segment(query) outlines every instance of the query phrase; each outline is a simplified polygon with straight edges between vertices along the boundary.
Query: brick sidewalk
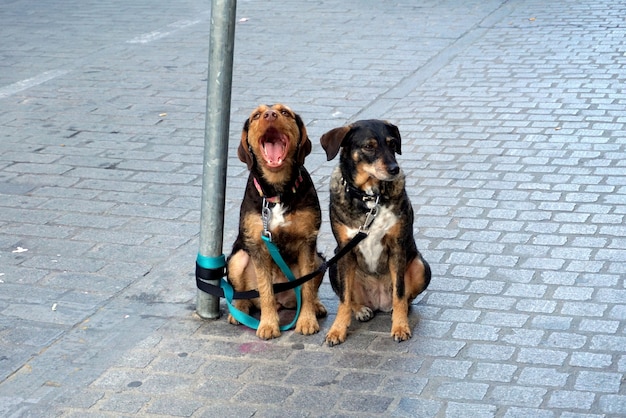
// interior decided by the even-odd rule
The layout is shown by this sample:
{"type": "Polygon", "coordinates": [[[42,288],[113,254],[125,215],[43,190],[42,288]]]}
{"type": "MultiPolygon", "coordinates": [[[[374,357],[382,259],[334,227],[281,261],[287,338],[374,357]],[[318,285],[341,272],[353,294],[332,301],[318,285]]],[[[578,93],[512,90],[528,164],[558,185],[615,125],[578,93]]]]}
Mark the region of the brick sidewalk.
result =
{"type": "Polygon", "coordinates": [[[334,247],[327,216],[328,179],[335,162],[327,162],[318,139],[327,130],[358,118],[381,117],[397,124],[403,136],[403,165],[416,215],[416,242],[433,268],[434,279],[427,292],[414,303],[410,318],[415,336],[408,342],[394,343],[389,336],[390,315],[380,314],[369,323],[353,323],[347,342],[331,349],[322,343],[338,305],[326,277],[320,293],[330,313],[318,335],[304,337],[289,331],[273,341],[259,341],[251,330],[195,316],[194,265],[198,241],[210,2],[72,1],[34,6],[25,0],[13,0],[0,9],[0,415],[10,417],[230,416],[594,417],[626,416],[625,357],[626,277],[626,96],[624,92],[626,56],[625,4],[621,1],[393,1],[240,1],[238,5],[224,246],[227,253],[236,235],[238,210],[247,173],[235,153],[243,120],[258,103],[286,102],[303,117],[315,147],[307,161],[325,210],[319,250],[329,255],[334,247]]]}

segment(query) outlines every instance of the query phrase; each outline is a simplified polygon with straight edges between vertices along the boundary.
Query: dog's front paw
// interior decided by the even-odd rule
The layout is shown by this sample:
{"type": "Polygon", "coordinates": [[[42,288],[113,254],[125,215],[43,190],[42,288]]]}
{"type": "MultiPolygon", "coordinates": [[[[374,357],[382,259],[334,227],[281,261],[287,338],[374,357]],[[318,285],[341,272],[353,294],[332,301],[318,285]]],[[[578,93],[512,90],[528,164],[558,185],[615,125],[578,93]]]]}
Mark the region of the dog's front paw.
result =
{"type": "Polygon", "coordinates": [[[361,308],[357,311],[355,311],[355,315],[356,319],[362,322],[366,322],[372,319],[375,315],[374,311],[370,308],[366,306],[361,306],[361,308]]]}
{"type": "Polygon", "coordinates": [[[345,342],[347,334],[347,330],[343,330],[343,331],[335,328],[331,328],[331,329],[327,334],[325,340],[327,344],[331,347],[342,343],[345,342]]]}
{"type": "Polygon", "coordinates": [[[400,324],[402,325],[398,325],[392,326],[391,335],[396,342],[406,341],[407,340],[411,338],[411,332],[410,327],[406,324],[400,324]]]}
{"type": "Polygon", "coordinates": [[[266,340],[279,337],[281,333],[279,328],[278,323],[269,323],[261,322],[256,332],[257,337],[261,339],[266,340]]]}
{"type": "Polygon", "coordinates": [[[315,317],[311,318],[303,318],[302,315],[296,324],[295,332],[305,335],[311,335],[317,333],[319,330],[319,325],[317,320],[315,317]]]}

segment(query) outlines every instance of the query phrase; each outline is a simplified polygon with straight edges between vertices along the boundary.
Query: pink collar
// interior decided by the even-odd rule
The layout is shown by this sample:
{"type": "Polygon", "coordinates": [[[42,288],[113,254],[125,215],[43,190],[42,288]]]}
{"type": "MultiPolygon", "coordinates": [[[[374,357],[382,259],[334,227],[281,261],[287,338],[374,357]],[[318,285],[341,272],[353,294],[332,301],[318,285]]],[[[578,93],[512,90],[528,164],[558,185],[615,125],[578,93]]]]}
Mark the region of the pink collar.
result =
{"type": "MultiPolygon", "coordinates": [[[[281,202],[281,195],[271,196],[273,197],[266,197],[260,184],[256,177],[253,178],[254,185],[258,192],[260,196],[265,198],[267,202],[276,204],[281,202]]],[[[298,186],[302,183],[303,179],[301,174],[299,174],[291,190],[295,195],[298,186]]]]}

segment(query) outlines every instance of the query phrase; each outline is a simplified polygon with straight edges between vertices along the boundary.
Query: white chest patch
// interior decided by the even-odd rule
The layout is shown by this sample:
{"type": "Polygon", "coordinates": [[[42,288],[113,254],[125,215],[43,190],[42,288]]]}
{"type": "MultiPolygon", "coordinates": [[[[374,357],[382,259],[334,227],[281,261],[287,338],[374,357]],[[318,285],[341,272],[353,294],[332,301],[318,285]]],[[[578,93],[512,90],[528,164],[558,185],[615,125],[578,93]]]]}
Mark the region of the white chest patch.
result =
{"type": "Polygon", "coordinates": [[[271,231],[288,224],[285,220],[284,214],[286,210],[282,203],[278,203],[271,208],[271,215],[269,225],[269,230],[271,231]]]}
{"type": "MultiPolygon", "coordinates": [[[[398,222],[398,217],[386,206],[381,206],[377,216],[370,227],[368,237],[363,240],[357,247],[363,256],[371,273],[375,272],[377,267],[380,256],[383,250],[382,241],[387,232],[394,224],[398,222]]],[[[358,229],[350,229],[348,232],[351,238],[358,233],[358,229]]]]}

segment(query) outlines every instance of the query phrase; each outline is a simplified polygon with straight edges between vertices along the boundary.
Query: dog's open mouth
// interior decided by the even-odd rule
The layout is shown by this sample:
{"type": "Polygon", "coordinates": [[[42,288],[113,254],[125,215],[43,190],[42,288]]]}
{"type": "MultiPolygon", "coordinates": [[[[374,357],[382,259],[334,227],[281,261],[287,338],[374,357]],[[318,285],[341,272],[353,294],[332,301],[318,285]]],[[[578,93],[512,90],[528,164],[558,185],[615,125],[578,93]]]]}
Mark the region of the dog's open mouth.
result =
{"type": "Polygon", "coordinates": [[[274,129],[268,129],[263,137],[262,137],[260,142],[262,150],[263,157],[267,165],[271,168],[278,168],[284,163],[287,154],[289,143],[287,136],[274,129]]]}

